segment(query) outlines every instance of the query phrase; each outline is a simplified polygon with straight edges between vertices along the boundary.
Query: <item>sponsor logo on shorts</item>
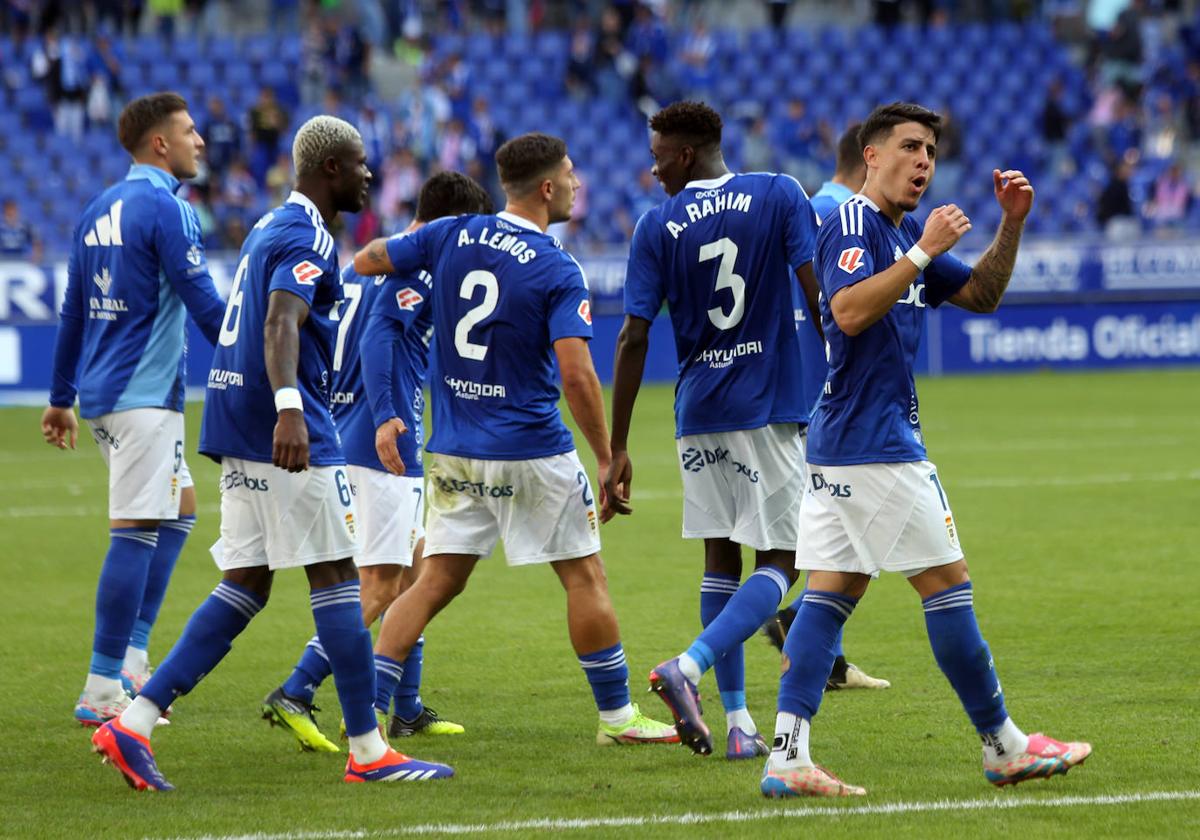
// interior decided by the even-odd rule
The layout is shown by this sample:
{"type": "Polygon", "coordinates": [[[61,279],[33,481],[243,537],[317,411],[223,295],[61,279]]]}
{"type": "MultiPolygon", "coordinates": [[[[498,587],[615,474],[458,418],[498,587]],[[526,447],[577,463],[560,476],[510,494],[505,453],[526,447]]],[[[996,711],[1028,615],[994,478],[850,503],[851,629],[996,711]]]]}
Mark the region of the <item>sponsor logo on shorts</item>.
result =
{"type": "Polygon", "coordinates": [[[814,492],[819,492],[826,491],[831,497],[838,498],[850,498],[852,493],[850,484],[841,484],[828,481],[822,473],[818,472],[813,472],[811,476],[812,488],[814,492]]]}
{"type": "Polygon", "coordinates": [[[694,473],[699,473],[707,466],[729,463],[733,466],[737,474],[743,476],[751,483],[757,484],[760,479],[760,472],[751,465],[746,464],[730,457],[730,451],[720,447],[714,450],[692,447],[688,447],[681,455],[683,468],[694,473]]]}
{"type": "Polygon", "coordinates": [[[101,443],[106,444],[114,450],[118,450],[120,446],[120,440],[107,430],[102,427],[93,427],[93,436],[97,443],[101,443]]]}
{"type": "Polygon", "coordinates": [[[233,470],[222,475],[219,480],[219,490],[229,490],[240,487],[244,487],[249,490],[265,492],[269,490],[267,478],[252,477],[239,470],[233,470]]]}
{"type": "Polygon", "coordinates": [[[493,498],[512,497],[515,491],[513,485],[490,485],[483,482],[473,482],[457,479],[447,478],[440,476],[432,476],[440,491],[452,493],[462,493],[483,498],[488,497],[493,498]]]}
{"type": "Polygon", "coordinates": [[[241,388],[244,384],[244,377],[242,373],[218,368],[214,368],[210,370],[207,385],[208,389],[221,390],[225,390],[232,386],[241,388]]]}

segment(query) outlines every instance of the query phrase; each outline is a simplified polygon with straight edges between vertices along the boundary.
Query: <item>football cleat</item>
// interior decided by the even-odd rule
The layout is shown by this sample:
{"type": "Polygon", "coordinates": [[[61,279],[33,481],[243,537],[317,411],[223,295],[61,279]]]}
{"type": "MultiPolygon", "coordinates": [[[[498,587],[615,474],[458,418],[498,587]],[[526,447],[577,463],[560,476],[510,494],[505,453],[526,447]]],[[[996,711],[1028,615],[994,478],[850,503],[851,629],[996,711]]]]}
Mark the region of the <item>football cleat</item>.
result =
{"type": "Polygon", "coordinates": [[[424,706],[420,714],[411,720],[407,720],[396,714],[391,715],[388,731],[389,737],[409,737],[415,735],[452,735],[465,733],[465,729],[462,725],[441,719],[437,712],[428,706],[424,706]]]}
{"type": "Polygon", "coordinates": [[[666,743],[679,743],[680,739],[675,727],[652,719],[641,713],[637,704],[633,704],[633,716],[627,721],[618,725],[609,725],[601,720],[595,741],[601,746],[666,743]]]}
{"type": "Polygon", "coordinates": [[[339,752],[338,746],[332,742],[321,732],[316,723],[314,713],[318,708],[312,704],[286,695],[281,687],[276,689],[264,699],[261,708],[263,719],[268,721],[272,727],[279,726],[290,732],[298,741],[301,749],[305,751],[339,752]]]}
{"type": "Polygon", "coordinates": [[[677,658],[659,664],[649,675],[650,691],[657,693],[671,711],[680,741],[699,755],[709,755],[712,751],[711,734],[703,719],[699,692],[680,670],[677,658]]]}
{"type": "Polygon", "coordinates": [[[140,673],[135,673],[126,669],[122,669],[120,677],[122,687],[127,694],[132,698],[136,697],[150,677],[152,673],[148,670],[140,673]]]}
{"type": "Polygon", "coordinates": [[[367,765],[358,764],[352,754],[347,761],[344,781],[352,783],[406,781],[426,781],[453,777],[455,771],[449,765],[422,761],[407,756],[389,747],[384,756],[377,761],[367,765]]]}
{"type": "Polygon", "coordinates": [[[110,698],[98,699],[90,698],[86,692],[81,694],[74,710],[74,718],[81,725],[85,727],[99,727],[108,721],[118,717],[127,708],[131,701],[128,695],[122,693],[110,698]]]}
{"type": "Polygon", "coordinates": [[[782,652],[787,635],[796,615],[796,611],[789,606],[780,610],[763,624],[760,631],[777,650],[782,652]]]}
{"type": "Polygon", "coordinates": [[[840,673],[836,667],[826,683],[825,691],[855,689],[885,689],[890,688],[890,682],[886,680],[869,676],[854,664],[845,662],[845,666],[840,673]]]}
{"type": "Polygon", "coordinates": [[[1065,773],[1072,767],[1082,763],[1092,752],[1091,744],[1084,742],[1059,742],[1040,733],[1030,734],[1028,746],[1024,752],[996,763],[984,762],[984,772],[987,780],[998,787],[1017,784],[1030,779],[1043,778],[1065,773]]]}
{"type": "MultiPolygon", "coordinates": [[[[387,713],[374,707],[378,730],[386,742],[388,735],[387,713]]],[[[345,719],[343,717],[339,723],[339,740],[344,741],[349,740],[345,719]]]]}
{"type": "Polygon", "coordinates": [[[768,762],[760,784],[761,795],[769,798],[812,797],[831,797],[866,796],[865,788],[846,784],[828,771],[818,766],[803,767],[792,769],[773,769],[768,762]]]}
{"type": "Polygon", "coordinates": [[[728,731],[726,758],[730,760],[737,760],[748,759],[768,755],[771,750],[760,732],[750,735],[746,733],[739,727],[734,727],[728,731]]]}
{"type": "Polygon", "coordinates": [[[103,764],[111,764],[120,772],[127,783],[137,791],[147,790],[164,791],[174,790],[174,786],[167,781],[158,769],[148,740],[140,735],[120,725],[119,720],[115,719],[102,724],[92,736],[93,751],[101,755],[103,764]]]}

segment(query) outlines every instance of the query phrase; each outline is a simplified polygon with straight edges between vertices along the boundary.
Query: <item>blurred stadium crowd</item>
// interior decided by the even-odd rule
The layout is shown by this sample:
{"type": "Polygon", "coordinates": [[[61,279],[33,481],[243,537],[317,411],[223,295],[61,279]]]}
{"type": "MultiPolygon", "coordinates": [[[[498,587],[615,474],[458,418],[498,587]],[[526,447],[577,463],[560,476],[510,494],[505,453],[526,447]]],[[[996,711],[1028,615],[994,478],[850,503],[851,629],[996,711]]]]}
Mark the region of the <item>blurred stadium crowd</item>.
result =
{"type": "Polygon", "coordinates": [[[1200,229],[1200,14],[1185,3],[1119,0],[1079,2],[905,0],[776,2],[689,0],[646,2],[343,0],[84,0],[80,2],[0,1],[0,163],[7,175],[1,187],[0,258],[64,255],[81,205],[128,168],[112,124],[124,101],[152,90],[175,89],[187,97],[208,149],[206,170],[185,188],[201,219],[210,249],[237,249],[256,218],[290,189],[290,133],[314,113],[334,113],[361,130],[375,176],[371,206],[345,221],[341,233],[347,249],[408,225],[421,181],[438,169],[464,170],[498,194],[492,155],[504,138],[533,129],[563,135],[586,187],[563,237],[579,253],[623,249],[639,215],[665,197],[650,175],[644,119],[661,105],[681,97],[705,99],[726,117],[726,149],[733,169],[789,171],[812,192],[832,173],[838,133],[882,101],[911,98],[948,116],[929,206],[953,199],[986,231],[994,226],[990,169],[1019,167],[1031,175],[1040,196],[1028,230],[1044,235],[1173,236],[1200,229]]]}

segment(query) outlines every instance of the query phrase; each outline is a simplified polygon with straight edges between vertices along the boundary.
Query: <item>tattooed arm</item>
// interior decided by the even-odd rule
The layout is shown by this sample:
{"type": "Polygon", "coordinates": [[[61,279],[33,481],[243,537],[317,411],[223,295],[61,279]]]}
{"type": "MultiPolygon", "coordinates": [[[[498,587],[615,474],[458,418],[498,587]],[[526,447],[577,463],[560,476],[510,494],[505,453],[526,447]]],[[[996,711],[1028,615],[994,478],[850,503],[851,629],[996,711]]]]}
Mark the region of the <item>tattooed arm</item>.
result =
{"type": "Polygon", "coordinates": [[[1026,217],[1031,209],[1034,193],[1029,181],[1021,172],[1014,170],[1002,172],[994,170],[994,185],[996,198],[1003,211],[1002,219],[993,242],[976,263],[968,281],[949,301],[971,312],[988,313],[996,311],[1010,281],[1026,217]]]}
{"type": "Polygon", "coordinates": [[[393,272],[393,265],[387,251],[387,237],[381,237],[373,240],[366,247],[355,254],[354,261],[354,269],[360,275],[365,277],[390,274],[393,272]]]}

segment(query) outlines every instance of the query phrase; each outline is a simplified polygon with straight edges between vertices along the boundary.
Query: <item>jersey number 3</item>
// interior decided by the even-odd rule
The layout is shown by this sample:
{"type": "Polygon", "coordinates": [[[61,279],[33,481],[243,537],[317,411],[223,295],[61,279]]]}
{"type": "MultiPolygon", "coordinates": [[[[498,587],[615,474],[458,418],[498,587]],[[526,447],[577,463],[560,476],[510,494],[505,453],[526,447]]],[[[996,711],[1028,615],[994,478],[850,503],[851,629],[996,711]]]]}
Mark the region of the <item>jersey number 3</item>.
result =
{"type": "Polygon", "coordinates": [[[718,329],[727,330],[736,326],[743,318],[745,303],[745,279],[733,271],[738,254],[738,246],[726,236],[720,239],[701,246],[699,253],[699,262],[720,258],[714,293],[727,288],[732,294],[733,304],[727,315],[721,306],[711,307],[707,312],[710,320],[718,329]]]}

